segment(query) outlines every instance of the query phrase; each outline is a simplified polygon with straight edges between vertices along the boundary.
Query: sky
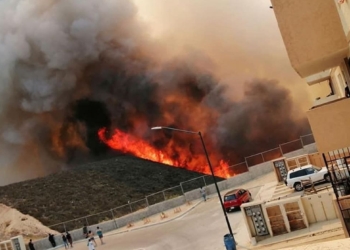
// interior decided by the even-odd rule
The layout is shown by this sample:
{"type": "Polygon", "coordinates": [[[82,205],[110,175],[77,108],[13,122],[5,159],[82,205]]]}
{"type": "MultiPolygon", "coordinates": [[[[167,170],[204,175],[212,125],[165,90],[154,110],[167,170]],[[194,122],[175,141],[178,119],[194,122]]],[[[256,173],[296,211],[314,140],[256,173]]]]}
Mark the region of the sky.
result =
{"type": "Polygon", "coordinates": [[[212,67],[223,83],[233,86],[229,94],[234,98],[241,98],[242,84],[253,78],[259,78],[276,79],[291,90],[294,99],[305,112],[312,106],[312,101],[319,96],[326,96],[329,91],[326,84],[309,87],[305,81],[292,68],[289,61],[273,10],[269,8],[271,4],[269,0],[242,1],[238,0],[220,0],[214,1],[208,0],[167,1],[159,0],[133,0],[138,8],[139,19],[144,22],[148,33],[155,39],[160,41],[163,47],[162,57],[166,58],[181,54],[186,54],[190,51],[192,60],[207,58],[209,67],[212,67]]]}

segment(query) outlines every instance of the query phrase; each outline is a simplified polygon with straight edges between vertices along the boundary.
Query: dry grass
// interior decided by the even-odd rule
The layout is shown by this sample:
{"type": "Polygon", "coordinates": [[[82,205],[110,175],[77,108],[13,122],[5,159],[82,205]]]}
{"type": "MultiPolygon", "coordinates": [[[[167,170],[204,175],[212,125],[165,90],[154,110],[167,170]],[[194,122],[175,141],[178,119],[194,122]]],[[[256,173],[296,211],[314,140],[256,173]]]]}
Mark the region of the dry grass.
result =
{"type": "MultiPolygon", "coordinates": [[[[9,206],[17,209],[24,214],[28,214],[38,219],[45,225],[51,225],[111,209],[131,202],[145,198],[145,196],[171,187],[178,186],[180,182],[188,180],[202,175],[202,174],[153,162],[135,158],[130,156],[120,156],[115,158],[92,163],[77,167],[71,170],[50,175],[46,177],[0,187],[0,202],[9,206]]],[[[192,188],[198,188],[196,184],[192,188]]]]}

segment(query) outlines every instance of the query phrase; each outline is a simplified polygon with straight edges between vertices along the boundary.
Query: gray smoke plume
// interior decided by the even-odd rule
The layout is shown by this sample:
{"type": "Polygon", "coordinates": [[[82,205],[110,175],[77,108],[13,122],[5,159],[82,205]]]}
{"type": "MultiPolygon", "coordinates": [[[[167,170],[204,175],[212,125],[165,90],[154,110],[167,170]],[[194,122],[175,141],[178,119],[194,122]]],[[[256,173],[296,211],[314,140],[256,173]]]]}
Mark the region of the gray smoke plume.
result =
{"type": "MultiPolygon", "coordinates": [[[[1,174],[0,184],[43,175],[56,170],[61,166],[62,158],[58,151],[61,145],[54,145],[60,140],[52,136],[58,132],[66,119],[68,106],[79,97],[88,95],[89,89],[84,87],[84,83],[79,81],[84,70],[88,65],[97,61],[102,54],[112,50],[111,54],[116,57],[123,58],[134,45],[138,43],[142,33],[135,24],[136,8],[129,0],[119,0],[115,1],[107,0],[98,1],[92,0],[63,1],[49,0],[28,1],[22,0],[1,0],[0,5],[0,73],[0,137],[1,153],[0,168],[10,174],[1,174]]],[[[74,144],[81,144],[81,140],[77,139],[74,144]]],[[[69,136],[73,136],[77,133],[71,132],[69,136]]]]}
{"type": "MultiPolygon", "coordinates": [[[[79,0],[71,1],[39,0],[35,1],[15,0],[1,0],[0,5],[0,78],[0,166],[1,170],[0,185],[57,171],[71,162],[80,162],[90,156],[105,154],[109,148],[98,139],[97,131],[106,126],[111,135],[116,128],[148,141],[175,159],[181,159],[184,165],[191,160],[191,156],[181,156],[183,152],[177,147],[170,145],[170,141],[175,140],[178,146],[188,146],[188,139],[180,135],[154,135],[149,132],[150,126],[165,125],[201,131],[205,134],[209,149],[216,160],[222,159],[233,162],[248,154],[273,147],[278,143],[294,138],[308,129],[305,120],[294,120],[292,100],[288,91],[275,81],[257,79],[247,84],[243,101],[229,101],[225,95],[226,90],[210,72],[178,59],[163,65],[158,64],[152,53],[156,51],[138,23],[136,18],[137,10],[129,0],[79,0]]],[[[202,153],[190,148],[191,155],[195,156],[202,153]]]]}

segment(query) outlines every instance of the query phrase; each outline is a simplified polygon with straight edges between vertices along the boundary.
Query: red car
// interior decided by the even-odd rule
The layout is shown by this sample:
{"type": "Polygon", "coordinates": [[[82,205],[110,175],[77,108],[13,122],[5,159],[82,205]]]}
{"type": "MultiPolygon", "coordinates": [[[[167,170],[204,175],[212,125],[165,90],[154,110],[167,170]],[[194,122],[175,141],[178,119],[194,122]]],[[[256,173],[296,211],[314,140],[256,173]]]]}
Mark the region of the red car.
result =
{"type": "Polygon", "coordinates": [[[240,207],[242,203],[245,203],[251,201],[251,194],[248,190],[242,189],[235,189],[230,191],[224,195],[224,206],[227,212],[229,212],[229,211],[240,207]]]}

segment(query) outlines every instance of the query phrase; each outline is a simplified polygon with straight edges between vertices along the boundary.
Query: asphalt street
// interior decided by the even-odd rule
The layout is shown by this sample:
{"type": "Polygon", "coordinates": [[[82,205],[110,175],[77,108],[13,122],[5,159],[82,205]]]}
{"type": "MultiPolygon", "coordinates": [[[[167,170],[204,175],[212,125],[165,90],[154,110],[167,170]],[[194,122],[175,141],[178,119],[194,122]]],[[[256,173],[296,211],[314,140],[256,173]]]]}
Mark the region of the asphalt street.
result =
{"type": "MultiPolygon", "coordinates": [[[[105,237],[106,245],[98,245],[97,249],[130,250],[186,250],[190,249],[213,250],[221,250],[225,249],[223,240],[223,236],[229,232],[223,212],[220,205],[218,197],[215,195],[205,202],[200,203],[197,207],[181,217],[166,223],[119,234],[109,235],[105,237]]],[[[236,233],[240,230],[247,230],[242,220],[242,214],[240,210],[229,212],[228,216],[233,232],[236,233]]],[[[74,249],[86,249],[86,243],[78,243],[74,249]]],[[[259,188],[249,189],[253,197],[259,192],[259,188]]],[[[249,240],[248,237],[244,239],[235,239],[238,243],[249,240]]]]}

